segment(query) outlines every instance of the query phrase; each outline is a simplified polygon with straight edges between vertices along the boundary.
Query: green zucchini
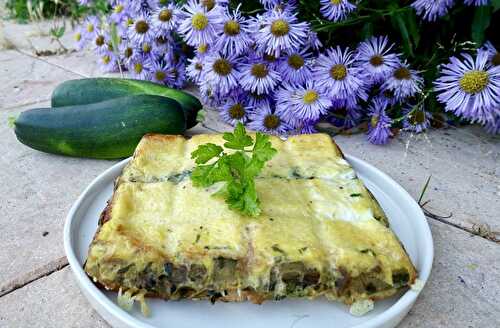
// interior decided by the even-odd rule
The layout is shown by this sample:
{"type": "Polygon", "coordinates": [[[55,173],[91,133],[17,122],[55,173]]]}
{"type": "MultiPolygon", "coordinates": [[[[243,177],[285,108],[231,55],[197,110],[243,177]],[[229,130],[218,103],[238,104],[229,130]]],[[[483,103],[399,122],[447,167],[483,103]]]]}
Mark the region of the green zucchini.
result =
{"type": "Polygon", "coordinates": [[[197,124],[196,118],[198,112],[203,106],[197,98],[183,91],[166,87],[162,85],[147,81],[117,78],[88,78],[86,79],[68,80],[58,85],[52,94],[51,103],[51,107],[57,107],[89,104],[120,97],[142,94],[156,95],[171,98],[177,101],[182,107],[186,116],[187,128],[191,128],[197,124]]]}
{"type": "Polygon", "coordinates": [[[146,133],[179,134],[185,133],[186,125],[184,113],[181,107],[175,100],[159,96],[144,95],[128,96],[91,104],[61,107],[56,110],[50,108],[34,109],[23,112],[14,122],[16,135],[19,141],[30,147],[41,151],[69,156],[105,159],[113,159],[131,156],[140,140],[146,133]]]}

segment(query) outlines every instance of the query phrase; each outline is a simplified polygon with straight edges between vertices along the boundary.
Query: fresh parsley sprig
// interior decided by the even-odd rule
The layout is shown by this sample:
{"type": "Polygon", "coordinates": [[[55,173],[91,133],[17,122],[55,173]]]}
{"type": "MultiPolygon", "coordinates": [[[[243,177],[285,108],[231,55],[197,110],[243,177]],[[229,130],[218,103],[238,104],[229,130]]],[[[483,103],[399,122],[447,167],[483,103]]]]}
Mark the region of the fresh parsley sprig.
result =
{"type": "Polygon", "coordinates": [[[261,213],[260,205],[255,186],[255,178],[262,170],[266,162],[270,160],[277,152],[272,146],[268,136],[257,132],[255,141],[247,134],[243,124],[238,123],[233,133],[224,133],[223,137],[225,141],[224,147],[235,151],[227,154],[221,146],[211,143],[200,145],[191,155],[197,165],[192,172],[191,178],[194,186],[199,187],[207,187],[219,182],[225,182],[224,186],[215,194],[223,196],[230,209],[238,211],[247,216],[257,216],[261,213]]]}

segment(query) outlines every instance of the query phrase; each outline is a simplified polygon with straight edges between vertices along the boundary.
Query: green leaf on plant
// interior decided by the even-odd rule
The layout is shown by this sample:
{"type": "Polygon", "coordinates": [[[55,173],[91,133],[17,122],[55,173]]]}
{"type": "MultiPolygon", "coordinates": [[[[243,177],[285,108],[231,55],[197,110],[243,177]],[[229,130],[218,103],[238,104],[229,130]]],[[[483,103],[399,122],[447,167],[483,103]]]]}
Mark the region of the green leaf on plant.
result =
{"type": "Polygon", "coordinates": [[[490,24],[492,11],[492,6],[480,6],[475,8],[473,20],[471,30],[471,39],[475,42],[477,47],[481,46],[485,39],[485,32],[490,24]]]}

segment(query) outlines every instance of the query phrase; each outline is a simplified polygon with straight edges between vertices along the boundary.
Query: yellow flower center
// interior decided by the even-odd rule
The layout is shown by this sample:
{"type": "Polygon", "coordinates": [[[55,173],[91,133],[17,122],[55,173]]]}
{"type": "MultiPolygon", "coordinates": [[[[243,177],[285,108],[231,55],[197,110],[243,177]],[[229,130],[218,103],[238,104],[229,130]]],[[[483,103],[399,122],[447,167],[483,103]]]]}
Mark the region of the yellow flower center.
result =
{"type": "Polygon", "coordinates": [[[161,71],[157,71],[156,73],[155,71],[155,79],[159,81],[163,81],[166,77],[166,76],[165,72],[161,71]]]}
{"type": "Polygon", "coordinates": [[[226,22],[224,26],[224,32],[226,35],[233,36],[238,35],[240,32],[240,25],[237,21],[233,20],[230,20],[226,22]]]}
{"type": "Polygon", "coordinates": [[[276,57],[273,55],[265,53],[263,57],[264,59],[265,60],[269,62],[273,62],[276,61],[276,57]]]}
{"type": "Polygon", "coordinates": [[[162,36],[160,36],[156,38],[157,45],[158,44],[162,45],[168,42],[167,41],[163,36],[162,36]]]}
{"type": "Polygon", "coordinates": [[[232,66],[230,62],[228,60],[221,58],[222,59],[217,59],[212,66],[214,71],[219,75],[224,76],[226,76],[230,74],[232,70],[232,66]]]}
{"type": "Polygon", "coordinates": [[[317,101],[319,97],[318,93],[314,90],[308,90],[304,93],[303,98],[303,100],[305,104],[311,104],[317,101]]]}
{"type": "Polygon", "coordinates": [[[371,65],[376,67],[380,66],[384,63],[384,59],[383,57],[379,55],[375,55],[370,58],[370,61],[371,65]]]}
{"type": "Polygon", "coordinates": [[[112,43],[108,43],[107,46],[109,51],[113,51],[114,49],[112,43]]]}
{"type": "Polygon", "coordinates": [[[234,119],[239,119],[243,118],[245,114],[245,110],[243,106],[243,105],[238,103],[238,104],[233,105],[229,110],[229,115],[234,119]]]}
{"type": "Polygon", "coordinates": [[[279,117],[273,114],[269,114],[271,115],[267,115],[264,119],[264,126],[269,129],[275,129],[279,126],[281,122],[279,117]]]}
{"type": "Polygon", "coordinates": [[[268,71],[267,67],[263,64],[254,64],[251,69],[251,74],[256,77],[259,78],[263,78],[267,76],[268,75],[268,71]]]}
{"type": "Polygon", "coordinates": [[[102,60],[104,64],[108,64],[111,60],[110,56],[108,55],[104,55],[102,58],[102,60]]]}
{"type": "Polygon", "coordinates": [[[271,25],[271,33],[276,36],[279,37],[283,36],[288,34],[290,29],[289,25],[285,20],[281,19],[276,19],[271,25]]]}
{"type": "Polygon", "coordinates": [[[87,24],[87,32],[91,33],[92,32],[94,31],[94,25],[92,24],[87,24]]]}
{"type": "Polygon", "coordinates": [[[379,115],[373,115],[371,118],[370,123],[373,128],[375,128],[379,121],[379,115]]]}
{"type": "Polygon", "coordinates": [[[201,71],[203,68],[202,64],[200,63],[196,63],[194,67],[195,69],[201,71]]]}
{"type": "Polygon", "coordinates": [[[127,47],[124,52],[124,56],[127,58],[130,58],[133,54],[133,49],[131,47],[127,47]]]}
{"type": "Polygon", "coordinates": [[[135,23],[135,29],[137,33],[142,34],[146,33],[149,29],[149,26],[147,22],[143,20],[140,20],[135,23]]]}
{"type": "Polygon", "coordinates": [[[198,47],[198,52],[201,54],[203,54],[207,52],[208,48],[208,44],[202,43],[204,44],[200,44],[198,47]]]}
{"type": "Polygon", "coordinates": [[[163,22],[165,22],[170,21],[173,15],[172,11],[169,9],[162,9],[158,15],[158,19],[163,22]]]}
{"type": "Polygon", "coordinates": [[[126,21],[127,26],[128,26],[132,25],[134,21],[133,20],[132,18],[127,18],[127,23],[126,21]]]}
{"type": "Polygon", "coordinates": [[[98,46],[102,46],[104,44],[104,40],[105,41],[103,36],[102,35],[98,35],[100,36],[97,36],[95,40],[95,44],[98,46]]]}
{"type": "Polygon", "coordinates": [[[81,39],[81,33],[75,33],[74,38],[76,41],[80,41],[81,39]]]}
{"type": "Polygon", "coordinates": [[[342,1],[343,0],[330,0],[330,2],[331,4],[336,6],[340,4],[342,1]]]}
{"type": "Polygon", "coordinates": [[[191,24],[193,28],[200,31],[205,29],[208,25],[209,22],[208,19],[205,14],[201,13],[197,13],[192,17],[191,22],[191,24]]]}
{"type": "Polygon", "coordinates": [[[140,63],[135,63],[134,65],[134,69],[135,73],[139,74],[140,73],[142,72],[143,68],[142,64],[140,63]]]}
{"type": "Polygon", "coordinates": [[[472,94],[478,93],[485,89],[489,82],[489,77],[488,73],[484,71],[473,70],[465,73],[461,79],[459,80],[459,84],[462,90],[467,93],[472,94]]]}
{"type": "Polygon", "coordinates": [[[494,66],[499,66],[500,64],[500,54],[498,51],[493,57],[491,61],[494,66]]]}
{"type": "Polygon", "coordinates": [[[340,64],[335,64],[330,70],[330,74],[333,79],[338,80],[342,80],[346,78],[347,74],[347,69],[344,65],[340,64]]]}
{"type": "Polygon", "coordinates": [[[292,54],[288,59],[288,65],[295,69],[296,70],[300,69],[304,64],[304,59],[298,54],[292,54]]]}
{"type": "Polygon", "coordinates": [[[411,73],[408,69],[404,67],[399,67],[401,68],[396,69],[393,74],[394,77],[399,80],[410,80],[411,78],[411,73]]]}
{"type": "Polygon", "coordinates": [[[114,12],[116,13],[120,13],[122,12],[124,8],[123,5],[118,4],[118,6],[117,4],[114,8],[114,12]]]}
{"type": "Polygon", "coordinates": [[[151,45],[148,43],[143,43],[142,48],[143,52],[145,53],[149,53],[152,49],[151,45]]]}
{"type": "Polygon", "coordinates": [[[213,0],[202,0],[201,3],[208,11],[214,8],[215,4],[215,1],[213,0]]]}

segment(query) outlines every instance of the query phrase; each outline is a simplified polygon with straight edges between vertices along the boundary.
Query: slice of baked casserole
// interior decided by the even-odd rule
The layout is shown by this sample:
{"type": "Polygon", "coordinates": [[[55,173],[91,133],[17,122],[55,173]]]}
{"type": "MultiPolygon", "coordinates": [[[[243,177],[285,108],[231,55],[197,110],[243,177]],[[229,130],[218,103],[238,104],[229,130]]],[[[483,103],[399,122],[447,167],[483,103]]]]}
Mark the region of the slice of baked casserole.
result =
{"type": "Polygon", "coordinates": [[[209,142],[223,145],[222,135],[198,135],[188,140],[181,136],[148,135],[143,138],[132,159],[116,182],[114,193],[99,222],[98,230],[90,247],[84,270],[97,284],[108,289],[135,292],[166,299],[204,299],[228,301],[251,301],[255,303],[292,297],[315,297],[322,296],[349,304],[366,299],[376,300],[390,296],[416,280],[416,271],[402,245],[388,225],[387,218],[377,202],[359,179],[329,135],[315,134],[289,137],[286,141],[271,136],[271,142],[278,152],[255,181],[263,212],[256,218],[246,217],[228,208],[223,199],[213,195],[218,185],[206,189],[193,187],[190,176],[194,163],[190,155],[198,146],[209,142]]]}

